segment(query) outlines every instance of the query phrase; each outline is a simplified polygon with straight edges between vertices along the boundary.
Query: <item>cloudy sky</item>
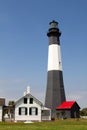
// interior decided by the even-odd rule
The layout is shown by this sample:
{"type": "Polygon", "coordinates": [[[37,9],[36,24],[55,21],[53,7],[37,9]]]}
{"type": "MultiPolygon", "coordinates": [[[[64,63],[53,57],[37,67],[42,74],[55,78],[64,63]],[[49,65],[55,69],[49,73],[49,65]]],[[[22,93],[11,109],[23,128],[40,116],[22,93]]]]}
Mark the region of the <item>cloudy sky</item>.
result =
{"type": "Polygon", "coordinates": [[[22,96],[28,84],[31,88],[31,93],[41,101],[44,103],[47,79],[47,71],[48,49],[48,37],[46,36],[49,26],[49,21],[55,20],[59,22],[59,27],[62,34],[60,38],[61,46],[62,58],[63,70],[63,74],[65,89],[67,100],[76,100],[81,107],[87,107],[87,73],[87,0],[0,0],[0,97],[5,97],[7,103],[9,99],[10,100],[16,100],[22,96]]]}

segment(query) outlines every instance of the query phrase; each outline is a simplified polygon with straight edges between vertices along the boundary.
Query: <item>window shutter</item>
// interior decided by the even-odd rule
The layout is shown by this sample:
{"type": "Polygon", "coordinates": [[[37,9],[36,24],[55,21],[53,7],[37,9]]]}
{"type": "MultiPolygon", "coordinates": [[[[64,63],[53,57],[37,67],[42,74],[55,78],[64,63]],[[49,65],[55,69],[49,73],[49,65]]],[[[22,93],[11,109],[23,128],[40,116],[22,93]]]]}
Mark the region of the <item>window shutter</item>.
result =
{"type": "Polygon", "coordinates": [[[27,108],[25,108],[25,115],[27,115],[27,108]]]}
{"type": "Polygon", "coordinates": [[[38,108],[36,108],[36,115],[38,115],[38,108]]]}
{"type": "Polygon", "coordinates": [[[19,108],[19,115],[21,115],[21,108],[19,108]]]}
{"type": "Polygon", "coordinates": [[[33,109],[29,108],[29,115],[31,115],[32,111],[31,110],[33,109]]]}

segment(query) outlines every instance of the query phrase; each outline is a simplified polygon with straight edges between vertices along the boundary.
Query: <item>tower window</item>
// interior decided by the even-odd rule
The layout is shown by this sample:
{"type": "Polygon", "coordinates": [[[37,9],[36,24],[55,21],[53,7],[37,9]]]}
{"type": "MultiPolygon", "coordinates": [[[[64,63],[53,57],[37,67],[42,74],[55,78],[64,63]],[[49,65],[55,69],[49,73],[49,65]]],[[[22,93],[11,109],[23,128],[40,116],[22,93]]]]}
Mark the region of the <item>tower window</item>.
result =
{"type": "Polygon", "coordinates": [[[33,98],[30,98],[30,104],[33,104],[33,98]]]}

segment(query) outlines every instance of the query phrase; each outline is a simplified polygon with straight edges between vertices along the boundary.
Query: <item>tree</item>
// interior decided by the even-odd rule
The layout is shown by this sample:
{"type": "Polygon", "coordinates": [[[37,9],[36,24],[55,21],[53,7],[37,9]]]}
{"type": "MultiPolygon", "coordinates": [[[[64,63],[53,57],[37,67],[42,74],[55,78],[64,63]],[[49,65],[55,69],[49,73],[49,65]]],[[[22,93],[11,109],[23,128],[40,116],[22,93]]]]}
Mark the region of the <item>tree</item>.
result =
{"type": "Polygon", "coordinates": [[[13,106],[15,102],[13,101],[9,101],[8,105],[11,106],[13,106]]]}
{"type": "Polygon", "coordinates": [[[87,108],[83,108],[80,112],[80,115],[83,116],[87,116],[87,108]]]}

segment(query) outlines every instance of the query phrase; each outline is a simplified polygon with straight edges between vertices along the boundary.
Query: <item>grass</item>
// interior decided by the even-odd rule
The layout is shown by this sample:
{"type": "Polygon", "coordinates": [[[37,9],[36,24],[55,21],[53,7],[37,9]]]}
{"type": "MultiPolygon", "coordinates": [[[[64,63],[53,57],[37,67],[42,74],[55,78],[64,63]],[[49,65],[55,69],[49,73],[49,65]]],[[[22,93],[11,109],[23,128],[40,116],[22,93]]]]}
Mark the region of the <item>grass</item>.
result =
{"type": "Polygon", "coordinates": [[[87,120],[83,119],[85,120],[79,119],[81,120],[73,120],[69,119],[71,120],[57,120],[52,122],[48,122],[34,123],[29,124],[19,123],[9,123],[1,122],[0,125],[0,130],[87,130],[87,120]]]}

